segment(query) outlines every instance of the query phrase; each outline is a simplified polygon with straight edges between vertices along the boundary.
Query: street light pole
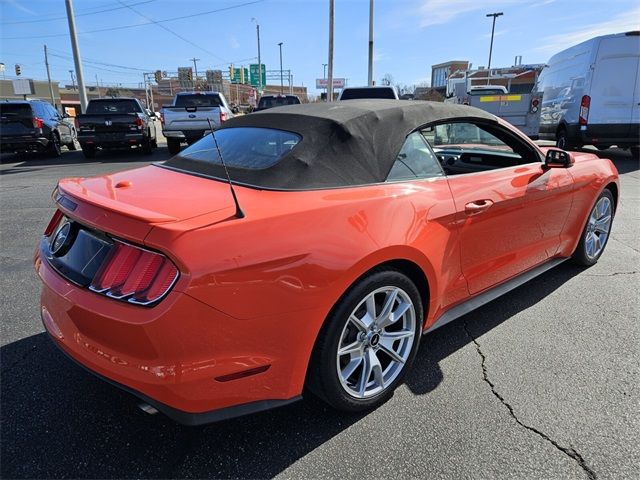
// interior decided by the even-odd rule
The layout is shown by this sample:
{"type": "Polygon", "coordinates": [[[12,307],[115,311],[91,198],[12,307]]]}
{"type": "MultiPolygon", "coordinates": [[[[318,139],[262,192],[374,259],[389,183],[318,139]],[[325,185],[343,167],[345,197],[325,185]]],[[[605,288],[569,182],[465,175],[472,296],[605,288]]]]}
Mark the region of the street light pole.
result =
{"type": "Polygon", "coordinates": [[[368,56],[368,86],[373,86],[373,69],[374,37],[374,0],[370,0],[369,25],[369,33],[368,56]]]}
{"type": "Polygon", "coordinates": [[[261,93],[263,89],[262,80],[262,68],[261,59],[260,36],[260,26],[256,19],[252,17],[252,21],[256,22],[257,39],[258,59],[258,77],[259,75],[258,84],[258,92],[261,93]]]}
{"type": "Polygon", "coordinates": [[[193,57],[195,58],[189,59],[193,62],[194,66],[194,74],[195,72],[194,80],[194,84],[197,84],[198,73],[197,68],[197,61],[200,61],[200,59],[193,57]]]}
{"type": "Polygon", "coordinates": [[[491,63],[492,55],[492,51],[494,36],[496,18],[503,15],[503,12],[498,12],[496,13],[486,14],[486,17],[493,17],[491,37],[489,57],[487,69],[487,84],[489,84],[489,80],[491,63]]]}
{"type": "MultiPolygon", "coordinates": [[[[327,64],[325,63],[323,63],[323,79],[326,80],[326,70],[327,64]]],[[[325,82],[325,97],[327,93],[327,86],[325,82]]]]}
{"type": "Polygon", "coordinates": [[[57,109],[55,101],[54,94],[52,86],[50,71],[48,60],[48,56],[47,45],[44,45],[44,49],[45,63],[47,73],[49,92],[50,92],[51,102],[53,106],[57,109]]]}
{"type": "Polygon", "coordinates": [[[85,86],[81,58],[77,38],[75,20],[73,10],[72,0],[65,0],[68,23],[76,72],[78,81],[79,95],[81,107],[81,113],[85,113],[88,101],[85,86]]]}
{"type": "Polygon", "coordinates": [[[282,55],[282,48],[283,42],[278,43],[278,44],[280,52],[280,80],[281,86],[280,93],[282,96],[283,92],[283,74],[282,55]]]}
{"type": "Polygon", "coordinates": [[[329,0],[329,30],[328,63],[327,95],[327,101],[332,102],[333,100],[333,58],[334,36],[334,0],[329,0]]]}

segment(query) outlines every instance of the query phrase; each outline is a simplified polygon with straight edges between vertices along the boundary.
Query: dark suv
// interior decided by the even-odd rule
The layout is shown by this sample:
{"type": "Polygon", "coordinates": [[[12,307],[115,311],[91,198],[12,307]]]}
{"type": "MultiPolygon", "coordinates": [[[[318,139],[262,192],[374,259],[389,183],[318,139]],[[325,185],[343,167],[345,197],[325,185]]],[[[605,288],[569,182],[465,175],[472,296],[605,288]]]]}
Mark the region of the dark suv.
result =
{"type": "Polygon", "coordinates": [[[61,146],[65,145],[71,150],[76,150],[76,131],[74,126],[63,118],[51,104],[40,100],[15,101],[0,101],[0,153],[14,152],[20,154],[37,151],[46,151],[55,157],[61,155],[61,146]]]}
{"type": "Polygon", "coordinates": [[[286,105],[293,105],[301,103],[298,97],[294,95],[265,95],[260,98],[257,108],[253,111],[259,111],[275,107],[286,105]]]}

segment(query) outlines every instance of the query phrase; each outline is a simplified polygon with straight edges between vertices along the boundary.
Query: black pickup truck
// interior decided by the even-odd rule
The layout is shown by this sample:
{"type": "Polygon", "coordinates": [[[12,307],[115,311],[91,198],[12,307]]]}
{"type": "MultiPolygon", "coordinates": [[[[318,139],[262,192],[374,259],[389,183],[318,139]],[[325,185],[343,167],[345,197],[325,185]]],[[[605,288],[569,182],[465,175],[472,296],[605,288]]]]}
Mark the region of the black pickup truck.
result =
{"type": "Polygon", "coordinates": [[[153,148],[157,147],[156,127],[154,119],[156,114],[146,110],[139,100],[135,98],[105,98],[90,100],[85,114],[78,115],[75,120],[78,133],[78,139],[85,157],[90,158],[94,157],[98,148],[103,149],[111,149],[136,147],[146,154],[151,154],[153,148]]]}

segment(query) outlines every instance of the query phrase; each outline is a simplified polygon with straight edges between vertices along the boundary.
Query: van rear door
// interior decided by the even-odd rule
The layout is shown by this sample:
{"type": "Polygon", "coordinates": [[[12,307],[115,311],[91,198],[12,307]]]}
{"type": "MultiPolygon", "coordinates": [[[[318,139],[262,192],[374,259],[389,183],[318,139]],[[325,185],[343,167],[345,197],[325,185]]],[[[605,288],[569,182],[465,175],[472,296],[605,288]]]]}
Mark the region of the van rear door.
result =
{"type": "Polygon", "coordinates": [[[625,138],[631,134],[631,128],[632,118],[635,113],[637,121],[637,92],[634,97],[637,82],[640,54],[638,50],[638,36],[623,35],[602,39],[596,57],[590,91],[590,106],[588,118],[588,125],[610,125],[608,136],[616,138],[625,138]]]}

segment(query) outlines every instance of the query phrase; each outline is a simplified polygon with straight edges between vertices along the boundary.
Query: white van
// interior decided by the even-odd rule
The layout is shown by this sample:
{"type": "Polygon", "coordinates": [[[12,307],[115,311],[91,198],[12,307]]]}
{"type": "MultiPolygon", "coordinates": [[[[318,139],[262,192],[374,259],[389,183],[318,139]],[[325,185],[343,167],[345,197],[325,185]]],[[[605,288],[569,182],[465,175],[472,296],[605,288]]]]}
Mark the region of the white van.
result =
{"type": "Polygon", "coordinates": [[[566,149],[578,148],[584,145],[594,145],[601,150],[614,145],[624,148],[632,147],[632,153],[637,156],[640,143],[640,32],[636,31],[597,37],[567,49],[553,56],[540,74],[537,85],[537,91],[542,94],[542,102],[539,138],[556,141],[558,147],[566,149]]]}

